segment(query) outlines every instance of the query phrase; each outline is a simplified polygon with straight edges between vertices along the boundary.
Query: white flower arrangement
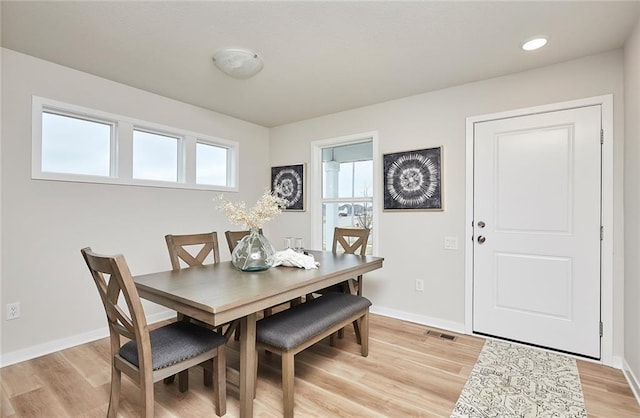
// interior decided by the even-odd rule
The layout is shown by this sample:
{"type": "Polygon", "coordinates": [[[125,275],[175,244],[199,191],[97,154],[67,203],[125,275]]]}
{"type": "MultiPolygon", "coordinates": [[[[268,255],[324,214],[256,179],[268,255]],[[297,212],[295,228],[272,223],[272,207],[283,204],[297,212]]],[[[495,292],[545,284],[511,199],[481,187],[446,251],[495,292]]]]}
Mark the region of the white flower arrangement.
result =
{"type": "Polygon", "coordinates": [[[266,190],[252,209],[247,209],[245,202],[234,203],[226,200],[222,194],[218,195],[214,200],[219,201],[218,209],[224,212],[231,223],[251,229],[257,228],[261,228],[263,224],[282,212],[282,208],[286,206],[286,201],[278,196],[277,191],[273,192],[266,190]]]}

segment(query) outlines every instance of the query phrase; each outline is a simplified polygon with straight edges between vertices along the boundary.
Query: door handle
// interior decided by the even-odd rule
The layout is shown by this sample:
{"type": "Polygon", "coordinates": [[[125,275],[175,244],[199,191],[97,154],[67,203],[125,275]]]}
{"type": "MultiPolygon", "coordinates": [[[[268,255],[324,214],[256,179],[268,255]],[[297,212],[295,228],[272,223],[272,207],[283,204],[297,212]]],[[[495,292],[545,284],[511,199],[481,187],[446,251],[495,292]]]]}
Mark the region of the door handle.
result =
{"type": "Polygon", "coordinates": [[[486,224],[484,223],[486,222],[480,221],[479,221],[477,225],[480,228],[484,228],[486,224]]]}
{"type": "Polygon", "coordinates": [[[486,240],[487,239],[483,236],[478,236],[477,240],[479,244],[483,244],[486,240]]]}

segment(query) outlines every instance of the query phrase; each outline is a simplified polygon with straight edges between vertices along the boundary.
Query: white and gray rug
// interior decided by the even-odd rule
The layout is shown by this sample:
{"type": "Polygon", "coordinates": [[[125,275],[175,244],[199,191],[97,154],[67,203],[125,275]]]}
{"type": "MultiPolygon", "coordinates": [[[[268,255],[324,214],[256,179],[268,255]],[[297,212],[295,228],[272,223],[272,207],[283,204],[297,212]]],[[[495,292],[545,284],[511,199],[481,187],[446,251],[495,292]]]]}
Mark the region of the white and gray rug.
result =
{"type": "Polygon", "coordinates": [[[572,358],[544,351],[493,340],[487,340],[480,355],[456,404],[451,418],[586,418],[587,415],[576,363],[572,358]]]}

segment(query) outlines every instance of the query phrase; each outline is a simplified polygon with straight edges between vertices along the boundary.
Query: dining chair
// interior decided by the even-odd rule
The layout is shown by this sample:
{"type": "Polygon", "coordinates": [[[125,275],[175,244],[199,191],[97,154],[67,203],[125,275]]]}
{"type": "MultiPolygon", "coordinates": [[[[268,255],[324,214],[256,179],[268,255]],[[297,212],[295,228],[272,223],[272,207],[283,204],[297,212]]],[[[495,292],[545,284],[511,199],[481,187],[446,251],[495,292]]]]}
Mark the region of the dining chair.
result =
{"type": "MultiPolygon", "coordinates": [[[[250,230],[230,231],[225,231],[225,235],[229,249],[231,254],[241,239],[250,233],[250,230]]],[[[262,311],[264,316],[270,316],[273,312],[273,308],[266,308],[262,311]]],[[[300,298],[294,300],[286,303],[293,304],[300,303],[300,298]]],[[[258,231],[262,234],[262,228],[258,231]]]]}
{"type": "Polygon", "coordinates": [[[178,270],[182,268],[181,261],[185,264],[186,267],[199,266],[203,265],[210,253],[213,257],[213,263],[216,264],[220,262],[219,249],[218,241],[216,232],[210,233],[206,233],[182,235],[177,235],[167,234],[165,238],[173,270],[178,270]],[[194,256],[193,253],[194,249],[198,251],[194,256]]]}
{"type": "MultiPolygon", "coordinates": [[[[362,256],[366,255],[368,240],[370,233],[370,229],[347,228],[335,227],[333,236],[332,251],[334,253],[358,254],[362,256]]],[[[335,293],[347,293],[362,296],[362,275],[356,277],[320,290],[314,293],[320,294],[335,293]]],[[[353,324],[357,342],[361,345],[362,341],[359,322],[354,320],[353,324]]],[[[338,338],[344,337],[344,329],[338,331],[338,338]]],[[[306,299],[313,299],[313,295],[308,295],[306,299]]]]}
{"type": "MultiPolygon", "coordinates": [[[[220,260],[217,232],[179,235],[169,234],[165,236],[166,243],[173,271],[174,270],[179,270],[184,267],[192,267],[204,265],[208,258],[212,258],[212,264],[218,264],[220,260]]],[[[177,320],[189,320],[198,324],[209,327],[209,325],[196,319],[188,317],[185,314],[177,313],[177,320]]],[[[228,324],[227,330],[224,333],[227,338],[237,327],[239,321],[233,321],[228,324]]]]}
{"type": "MultiPolygon", "coordinates": [[[[217,232],[179,235],[169,234],[165,236],[166,243],[173,271],[186,267],[202,266],[207,259],[212,259],[214,265],[220,262],[217,232]]],[[[215,329],[208,324],[199,320],[187,316],[181,313],[177,313],[177,320],[192,322],[198,325],[202,326],[222,332],[224,326],[227,327],[224,335],[227,341],[235,330],[239,329],[239,321],[233,321],[215,329]]],[[[205,367],[204,374],[204,384],[209,387],[212,383],[213,377],[210,370],[205,367]]],[[[167,385],[173,381],[173,375],[164,380],[167,385]]]]}
{"type": "MultiPolygon", "coordinates": [[[[335,227],[332,248],[332,252],[335,253],[341,252],[349,254],[358,254],[362,256],[366,255],[368,240],[371,231],[368,229],[347,228],[335,227]]],[[[361,286],[362,282],[362,276],[359,276],[354,279],[350,279],[342,283],[343,289],[345,292],[347,291],[352,294],[362,295],[362,290],[361,286]]]]}
{"type": "MultiPolygon", "coordinates": [[[[225,231],[225,235],[230,253],[232,253],[235,248],[241,239],[250,233],[250,230],[230,231],[225,231]]],[[[259,232],[261,235],[263,232],[261,228],[260,227],[259,232]]]]}
{"type": "Polygon", "coordinates": [[[129,376],[140,389],[142,417],[154,417],[154,383],[172,375],[178,374],[180,391],[186,391],[188,387],[188,369],[205,362],[215,377],[214,401],[216,414],[220,417],[226,413],[226,378],[225,337],[213,331],[186,321],[177,321],[152,330],[148,326],[142,304],[127,263],[123,255],[107,256],[94,253],[90,247],[85,247],[81,252],[95,282],[106,313],[110,337],[111,359],[111,385],[108,412],[108,417],[117,417],[119,406],[122,372],[129,376]]]}

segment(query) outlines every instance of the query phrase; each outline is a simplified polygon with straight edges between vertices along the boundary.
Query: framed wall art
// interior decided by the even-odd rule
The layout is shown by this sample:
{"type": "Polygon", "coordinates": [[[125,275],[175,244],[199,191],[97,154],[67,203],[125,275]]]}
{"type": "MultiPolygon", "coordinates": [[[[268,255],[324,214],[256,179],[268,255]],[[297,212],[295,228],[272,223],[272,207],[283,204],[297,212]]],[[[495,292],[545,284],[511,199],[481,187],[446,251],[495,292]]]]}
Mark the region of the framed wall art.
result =
{"type": "Polygon", "coordinates": [[[386,154],[383,155],[384,210],[443,210],[442,199],[442,147],[386,154]]]}
{"type": "Polygon", "coordinates": [[[273,167],[271,169],[271,187],[272,191],[278,190],[278,196],[284,199],[287,203],[283,210],[288,211],[305,211],[305,164],[292,165],[273,167]]]}

